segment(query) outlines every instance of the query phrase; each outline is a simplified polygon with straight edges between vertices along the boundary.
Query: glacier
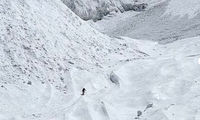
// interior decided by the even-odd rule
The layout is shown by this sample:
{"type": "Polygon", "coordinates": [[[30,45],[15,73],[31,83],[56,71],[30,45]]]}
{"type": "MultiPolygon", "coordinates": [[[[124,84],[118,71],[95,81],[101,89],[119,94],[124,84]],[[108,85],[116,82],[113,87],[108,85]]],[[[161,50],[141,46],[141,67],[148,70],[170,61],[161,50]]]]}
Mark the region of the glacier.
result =
{"type": "Polygon", "coordinates": [[[200,54],[200,42],[198,22],[199,14],[199,0],[175,0],[167,1],[151,0],[152,4],[148,10],[141,12],[130,11],[116,14],[110,17],[106,17],[102,20],[95,22],[83,20],[60,0],[1,0],[0,3],[0,91],[0,120],[132,120],[136,119],[143,120],[200,120],[200,97],[199,93],[200,87],[200,66],[199,62],[200,54]],[[82,88],[87,88],[84,97],[81,93],[82,88]],[[181,35],[174,40],[175,35],[181,35]]]}

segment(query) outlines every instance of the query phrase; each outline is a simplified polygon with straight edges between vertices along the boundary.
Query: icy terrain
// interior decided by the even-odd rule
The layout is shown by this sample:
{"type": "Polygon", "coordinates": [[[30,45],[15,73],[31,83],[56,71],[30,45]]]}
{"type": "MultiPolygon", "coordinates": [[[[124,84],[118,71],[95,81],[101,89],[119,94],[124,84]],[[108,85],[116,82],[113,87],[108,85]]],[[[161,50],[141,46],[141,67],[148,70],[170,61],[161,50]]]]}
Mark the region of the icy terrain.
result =
{"type": "Polygon", "coordinates": [[[113,111],[116,110],[113,114],[115,120],[129,120],[133,119],[133,111],[135,111],[135,117],[137,117],[137,112],[138,110],[142,112],[142,115],[138,118],[141,120],[200,120],[200,100],[199,96],[200,84],[200,64],[197,62],[200,57],[199,50],[200,52],[200,36],[199,37],[186,39],[169,44],[165,45],[155,45],[154,49],[156,53],[150,52],[150,58],[142,60],[138,60],[127,64],[120,69],[114,72],[120,79],[120,88],[114,96],[110,97],[108,101],[113,101],[111,106],[110,106],[113,111]]]}
{"type": "Polygon", "coordinates": [[[108,37],[100,33],[93,29],[68,9],[62,2],[50,0],[51,1],[27,0],[28,1],[14,0],[10,1],[2,0],[0,2],[0,52],[1,59],[0,60],[0,93],[0,120],[26,120],[33,119],[50,120],[69,119],[85,119],[92,119],[93,115],[88,109],[92,110],[95,105],[103,107],[97,98],[83,98],[80,96],[82,87],[86,87],[89,94],[94,95],[102,91],[102,93],[109,92],[112,85],[108,79],[111,72],[111,68],[115,68],[122,63],[136,59],[143,58],[145,54],[129,47],[127,41],[108,37]],[[90,102],[88,101],[94,101],[94,105],[90,102]]]}
{"type": "Polygon", "coordinates": [[[200,35],[200,1],[198,0],[167,0],[163,2],[163,1],[159,4],[152,7],[148,10],[141,13],[133,12],[129,12],[124,14],[120,14],[113,17],[108,17],[105,19],[96,23],[95,24],[96,28],[102,32],[108,34],[112,36],[127,36],[136,39],[144,39],[149,40],[160,41],[160,43],[166,43],[190,37],[194,37],[200,35]]]}
{"type": "Polygon", "coordinates": [[[86,22],[82,20],[59,0],[1,0],[0,3],[0,110],[0,120],[132,120],[136,119],[143,120],[200,120],[200,73],[200,64],[198,63],[200,56],[200,40],[198,28],[190,28],[198,23],[199,0],[183,0],[175,0],[163,3],[146,11],[140,13],[128,12],[98,22],[93,25],[106,34],[103,34],[93,28],[86,22]],[[150,41],[152,36],[157,40],[164,34],[166,37],[171,36],[171,30],[177,34],[186,35],[175,40],[169,37],[167,41],[173,42],[166,44],[160,44],[156,41],[150,41]],[[125,33],[133,21],[140,23],[138,26],[142,26],[149,25],[146,30],[139,27],[136,29],[130,29],[130,35],[120,33],[125,33]],[[158,13],[168,19],[167,25],[163,27],[162,21],[155,21],[155,28],[150,23],[158,18],[158,13]],[[185,7],[185,2],[192,8],[185,11],[174,6],[180,4],[180,8],[185,7]],[[82,88],[86,88],[86,92],[84,96],[80,96],[82,88]],[[188,27],[187,32],[180,32],[184,27],[188,27]],[[112,27],[114,18],[118,26],[112,27]],[[146,15],[142,21],[137,17],[146,15]],[[163,34],[157,32],[167,28],[163,34]],[[186,22],[183,18],[190,13],[186,22]],[[157,27],[155,34],[151,32],[157,27]],[[106,35],[109,34],[116,37],[110,37],[106,35]],[[121,35],[132,37],[118,37],[121,35]],[[181,18],[176,22],[175,18],[181,18]],[[142,39],[132,39],[137,37],[142,39]],[[159,11],[164,7],[163,11],[159,11]],[[117,17],[121,18],[116,20],[117,17]],[[171,21],[175,22],[170,24],[171,21]],[[117,31],[118,33],[112,32],[117,31]]]}

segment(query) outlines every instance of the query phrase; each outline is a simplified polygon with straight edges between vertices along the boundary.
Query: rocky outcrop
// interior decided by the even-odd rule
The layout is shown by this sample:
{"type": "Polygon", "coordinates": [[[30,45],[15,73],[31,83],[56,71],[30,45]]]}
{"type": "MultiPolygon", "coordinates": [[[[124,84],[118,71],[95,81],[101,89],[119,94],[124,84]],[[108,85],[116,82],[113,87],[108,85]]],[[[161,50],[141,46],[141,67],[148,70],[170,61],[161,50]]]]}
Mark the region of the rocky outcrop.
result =
{"type": "Polygon", "coordinates": [[[85,20],[89,20],[91,19],[95,21],[100,20],[105,16],[113,12],[122,12],[132,10],[136,11],[140,11],[144,10],[147,6],[148,5],[140,2],[136,2],[136,0],[127,0],[123,1],[119,0],[62,0],[65,4],[66,5],[75,13],[80,17],[85,20]]]}
{"type": "Polygon", "coordinates": [[[122,6],[125,11],[130,11],[131,10],[136,11],[140,12],[138,11],[143,11],[147,8],[148,4],[144,3],[140,3],[142,4],[123,4],[122,6]]]}

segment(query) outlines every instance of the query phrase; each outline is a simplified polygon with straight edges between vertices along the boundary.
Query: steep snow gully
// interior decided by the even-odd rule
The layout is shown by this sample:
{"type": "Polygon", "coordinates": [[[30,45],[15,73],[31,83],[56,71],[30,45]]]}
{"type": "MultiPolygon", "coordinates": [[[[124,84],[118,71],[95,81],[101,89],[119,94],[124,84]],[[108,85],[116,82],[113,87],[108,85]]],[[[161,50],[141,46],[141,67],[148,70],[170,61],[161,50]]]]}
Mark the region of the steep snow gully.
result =
{"type": "Polygon", "coordinates": [[[200,56],[200,34],[198,25],[199,11],[199,0],[173,0],[165,2],[140,13],[129,12],[106,18],[93,24],[95,28],[91,27],[87,22],[82,20],[76,15],[59,0],[1,0],[0,3],[0,112],[0,120],[132,120],[136,119],[143,120],[200,120],[200,100],[199,96],[200,84],[200,64],[198,63],[200,56]],[[81,95],[82,88],[86,88],[86,92],[84,96],[81,95]],[[172,39],[174,35],[181,35],[176,39],[172,39]],[[166,44],[158,44],[163,40],[166,44]],[[112,26],[114,21],[118,26],[112,26]],[[190,8],[185,10],[188,4],[190,8]],[[105,34],[101,34],[96,28],[105,34]]]}

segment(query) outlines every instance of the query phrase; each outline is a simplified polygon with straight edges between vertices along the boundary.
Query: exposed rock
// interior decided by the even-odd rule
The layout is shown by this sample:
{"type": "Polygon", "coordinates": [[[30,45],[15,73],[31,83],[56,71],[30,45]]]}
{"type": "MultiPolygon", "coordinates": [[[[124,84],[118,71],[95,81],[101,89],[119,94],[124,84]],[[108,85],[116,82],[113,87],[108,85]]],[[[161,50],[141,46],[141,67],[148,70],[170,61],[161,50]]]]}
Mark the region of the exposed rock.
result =
{"type": "Polygon", "coordinates": [[[124,4],[122,5],[125,11],[130,11],[131,10],[141,12],[139,11],[143,11],[147,8],[148,4],[144,3],[140,4],[124,4]]]}
{"type": "Polygon", "coordinates": [[[27,82],[28,85],[32,85],[32,82],[30,81],[27,82]]]}
{"type": "Polygon", "coordinates": [[[112,12],[122,12],[131,10],[138,11],[143,11],[147,6],[147,4],[138,2],[137,0],[128,0],[124,1],[116,0],[62,0],[67,6],[68,7],[76,14],[80,17],[85,20],[89,20],[91,19],[95,21],[101,20],[103,17],[111,13],[112,12]],[[139,4],[134,4],[137,3],[139,4]]]}
{"type": "Polygon", "coordinates": [[[113,71],[110,75],[110,81],[118,86],[120,86],[120,81],[119,83],[120,79],[113,71]]]}

